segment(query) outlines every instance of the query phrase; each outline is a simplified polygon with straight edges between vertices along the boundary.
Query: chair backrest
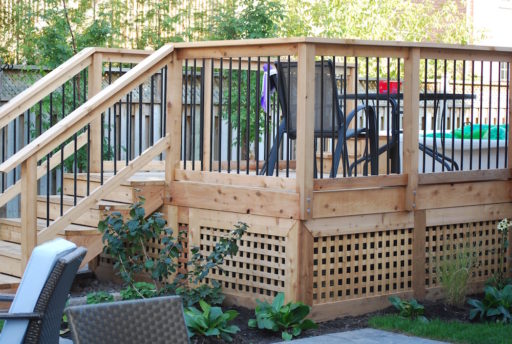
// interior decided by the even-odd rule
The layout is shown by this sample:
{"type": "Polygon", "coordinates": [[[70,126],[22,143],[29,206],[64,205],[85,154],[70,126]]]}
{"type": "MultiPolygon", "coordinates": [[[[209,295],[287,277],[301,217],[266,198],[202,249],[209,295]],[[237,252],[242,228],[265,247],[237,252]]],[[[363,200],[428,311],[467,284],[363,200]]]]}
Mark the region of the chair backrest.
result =
{"type": "Polygon", "coordinates": [[[176,296],[167,296],[154,298],[128,301],[123,301],[91,305],[72,306],[67,308],[66,312],[75,344],[99,344],[104,343],[113,344],[117,343],[130,344],[150,344],[170,343],[177,344],[188,343],[188,332],[185,324],[181,298],[176,296]]]}
{"type": "MultiPolygon", "coordinates": [[[[55,266],[58,259],[75,250],[77,246],[73,243],[60,238],[57,238],[34,248],[23,275],[15,297],[11,305],[9,312],[14,313],[26,313],[33,312],[49,277],[55,266]]],[[[29,320],[8,320],[5,323],[0,336],[1,339],[7,338],[9,343],[22,343],[29,325],[29,320]]]]}
{"type": "MultiPolygon", "coordinates": [[[[339,101],[335,77],[335,70],[334,65],[331,60],[316,61],[315,68],[315,136],[320,137],[332,137],[336,135],[341,123],[343,122],[342,115],[339,105],[339,101]]],[[[287,133],[290,138],[295,139],[297,127],[297,62],[277,62],[276,67],[278,71],[278,76],[279,84],[277,88],[279,101],[283,114],[284,119],[287,121],[287,133]]]]}
{"type": "Polygon", "coordinates": [[[37,343],[58,343],[62,319],[70,290],[77,272],[87,252],[84,247],[79,247],[58,260],[43,289],[34,310],[43,314],[43,318],[41,322],[31,321],[25,338],[25,343],[32,342],[31,338],[38,338],[37,343]]]}

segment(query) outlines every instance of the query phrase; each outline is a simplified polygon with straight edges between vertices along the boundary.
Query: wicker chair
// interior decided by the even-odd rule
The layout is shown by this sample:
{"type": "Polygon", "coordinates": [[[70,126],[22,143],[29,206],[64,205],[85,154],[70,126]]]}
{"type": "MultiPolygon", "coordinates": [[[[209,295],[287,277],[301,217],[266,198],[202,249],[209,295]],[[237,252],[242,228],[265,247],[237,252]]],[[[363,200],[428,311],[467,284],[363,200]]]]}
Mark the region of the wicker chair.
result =
{"type": "Polygon", "coordinates": [[[85,305],[68,307],[65,311],[67,315],[75,344],[122,344],[142,344],[146,343],[157,344],[171,343],[176,344],[188,343],[188,336],[187,329],[185,324],[181,299],[176,296],[167,296],[154,298],[128,301],[123,301],[91,305],[85,305]]]}
{"type": "Polygon", "coordinates": [[[0,344],[35,343],[67,343],[71,341],[59,338],[60,328],[63,312],[73,280],[87,250],[83,248],[77,248],[74,244],[63,239],[57,239],[35,248],[28,263],[19,287],[15,296],[0,295],[0,301],[13,301],[8,313],[0,313],[0,319],[6,320],[0,336],[0,344]]]}

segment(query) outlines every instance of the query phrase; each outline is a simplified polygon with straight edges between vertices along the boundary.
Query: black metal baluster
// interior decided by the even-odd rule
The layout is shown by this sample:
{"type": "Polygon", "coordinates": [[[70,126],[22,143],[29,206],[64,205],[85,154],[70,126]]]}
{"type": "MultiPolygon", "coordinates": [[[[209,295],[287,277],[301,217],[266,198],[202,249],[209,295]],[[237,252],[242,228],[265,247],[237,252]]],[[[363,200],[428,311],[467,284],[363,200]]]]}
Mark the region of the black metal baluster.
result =
{"type": "Polygon", "coordinates": [[[247,85],[246,92],[247,90],[246,115],[246,174],[249,174],[250,156],[250,112],[251,90],[250,86],[251,72],[251,59],[252,58],[248,57],[247,81],[247,85]]]}
{"type": "MultiPolygon", "coordinates": [[[[266,81],[267,87],[265,91],[267,95],[265,95],[267,100],[265,106],[266,104],[264,123],[264,145],[265,159],[266,163],[265,165],[266,169],[265,174],[268,177],[271,166],[270,168],[270,158],[269,160],[270,151],[269,144],[270,146],[269,132],[270,126],[269,122],[270,108],[270,73],[271,69],[270,64],[270,55],[267,58],[267,70],[266,81]]],[[[272,170],[274,167],[272,165],[272,170]]]]}
{"type": "Polygon", "coordinates": [[[90,193],[90,163],[91,159],[90,148],[91,139],[90,134],[90,126],[88,123],[87,128],[87,188],[86,193],[88,197],[90,193]]]}
{"type": "Polygon", "coordinates": [[[242,73],[241,66],[241,57],[239,57],[238,62],[238,110],[237,115],[238,113],[237,132],[237,174],[240,174],[241,146],[241,92],[241,71],[242,73]]]}
{"type": "Polygon", "coordinates": [[[474,92],[475,74],[474,72],[475,62],[476,61],[472,60],[471,67],[471,96],[472,94],[471,101],[471,111],[470,116],[471,116],[470,137],[470,155],[469,153],[470,161],[470,170],[474,169],[473,168],[473,143],[474,121],[474,92]]]}
{"type": "Polygon", "coordinates": [[[506,106],[505,116],[506,126],[507,130],[505,130],[505,153],[504,158],[505,162],[504,165],[507,169],[508,167],[508,154],[509,144],[508,146],[509,132],[510,128],[509,127],[510,123],[509,122],[509,116],[506,114],[509,114],[510,108],[509,110],[510,103],[509,105],[510,99],[509,101],[510,87],[511,87],[510,82],[510,62],[507,62],[506,83],[506,97],[505,108],[506,106]]]}
{"type": "Polygon", "coordinates": [[[482,145],[483,115],[483,88],[484,86],[483,81],[484,65],[484,61],[480,61],[481,72],[480,75],[480,98],[479,119],[479,152],[478,165],[478,169],[481,170],[482,166],[481,162],[482,152],[482,145]]]}
{"type": "Polygon", "coordinates": [[[211,70],[211,82],[210,87],[211,91],[210,108],[210,128],[209,126],[210,139],[209,146],[210,144],[209,151],[209,171],[211,172],[213,169],[213,155],[214,151],[213,140],[214,115],[213,111],[214,99],[213,88],[214,90],[214,61],[213,57],[210,61],[212,67],[211,70]]]}
{"type": "MultiPolygon", "coordinates": [[[[367,176],[368,174],[368,160],[369,134],[369,130],[370,128],[369,119],[365,112],[365,149],[364,154],[365,160],[363,170],[363,175],[367,176]]],[[[365,74],[366,72],[365,79],[365,107],[369,107],[369,58],[365,56],[365,74]]]]}
{"type": "MultiPolygon", "coordinates": [[[[63,214],[63,195],[64,195],[63,191],[64,169],[64,144],[60,144],[60,155],[61,159],[60,170],[60,216],[64,215],[63,214]]],[[[62,87],[62,115],[61,119],[65,118],[65,84],[63,84],[62,87]]]]}
{"type": "Polygon", "coordinates": [[[227,156],[228,164],[227,169],[228,167],[228,173],[232,172],[231,171],[232,146],[232,104],[231,106],[232,100],[232,59],[230,56],[229,63],[229,69],[228,92],[228,141],[227,156]]]}
{"type": "Polygon", "coordinates": [[[438,61],[436,58],[434,61],[434,105],[433,128],[433,139],[432,148],[433,152],[432,157],[432,172],[435,172],[436,159],[437,153],[437,111],[439,102],[438,98],[437,87],[437,77],[438,61]]]}
{"type": "Polygon", "coordinates": [[[192,170],[195,170],[195,149],[196,133],[195,135],[196,129],[196,92],[197,94],[196,85],[196,81],[197,77],[196,73],[197,63],[195,58],[193,64],[192,76],[191,85],[193,85],[191,92],[192,101],[191,118],[191,154],[192,166],[192,170]]]}
{"type": "Polygon", "coordinates": [[[155,102],[154,91],[155,83],[154,85],[155,79],[155,75],[153,74],[150,79],[150,89],[151,87],[150,96],[150,101],[151,105],[150,110],[150,119],[149,138],[149,142],[150,146],[152,146],[154,142],[154,112],[155,102]]]}
{"type": "MultiPolygon", "coordinates": [[[[401,94],[401,58],[397,58],[397,74],[398,78],[397,85],[397,94],[401,94]]],[[[400,112],[401,104],[400,97],[397,97],[397,107],[399,114],[400,112]]],[[[400,119],[397,119],[397,128],[396,130],[398,131],[397,136],[399,139],[400,123],[400,119]]],[[[400,141],[401,140],[397,139],[397,146],[396,151],[400,153],[400,141]]],[[[400,165],[398,165],[397,169],[397,173],[400,173],[400,165]]]]}
{"type": "MultiPolygon", "coordinates": [[[[321,68],[320,79],[320,179],[323,179],[323,166],[324,158],[323,154],[324,150],[324,57],[323,54],[320,58],[321,68]]],[[[315,148],[314,157],[314,162],[316,166],[316,150],[315,148]]],[[[314,138],[315,144],[318,139],[314,138]]],[[[333,110],[335,106],[335,104],[333,101],[333,110]]],[[[334,139],[334,135],[332,135],[331,138],[334,139]]],[[[335,75],[331,76],[336,80],[335,79],[335,75]]],[[[317,178],[316,174],[314,178],[317,178]]],[[[334,118],[334,116],[331,117],[334,118]]],[[[334,94],[334,89],[333,92],[334,94]]]]}
{"type": "MultiPolygon", "coordinates": [[[[343,154],[341,158],[342,159],[343,173],[343,177],[346,177],[349,166],[348,165],[348,155],[347,134],[347,128],[348,124],[347,119],[347,80],[348,82],[347,73],[347,57],[343,55],[343,111],[344,115],[343,117],[344,121],[343,126],[344,135],[343,136],[343,142],[338,142],[338,144],[342,144],[342,148],[343,154]],[[343,156],[347,156],[346,160],[343,156]]],[[[331,149],[332,159],[333,159],[335,148],[334,137],[331,141],[331,149]]],[[[337,171],[334,171],[334,167],[331,165],[332,172],[331,176],[335,179],[337,175],[337,171]]],[[[333,61],[335,60],[335,56],[333,56],[333,61]]],[[[335,98],[334,101],[338,101],[335,98]]]]}
{"type": "MultiPolygon", "coordinates": [[[[111,120],[112,112],[111,107],[109,107],[108,112],[108,125],[107,140],[107,144],[108,150],[107,157],[109,160],[112,155],[111,138],[111,120]]],[[[113,63],[109,62],[108,73],[108,80],[109,86],[112,82],[112,64],[113,63]]],[[[115,103],[113,106],[115,107],[115,103]]]]}
{"type": "Polygon", "coordinates": [[[445,58],[443,65],[444,69],[443,82],[443,108],[441,116],[441,133],[442,155],[442,172],[446,171],[445,170],[445,161],[446,149],[445,145],[446,137],[446,116],[447,108],[446,104],[447,98],[447,61],[445,58]]]}
{"type": "MultiPolygon", "coordinates": [[[[500,121],[501,99],[501,75],[498,76],[498,81],[497,108],[497,135],[496,142],[497,146],[496,155],[496,168],[499,168],[499,162],[500,140],[500,121]]],[[[500,73],[501,69],[501,61],[498,61],[498,73],[500,73]]]]}
{"type": "MultiPolygon", "coordinates": [[[[254,131],[255,143],[254,149],[255,147],[256,175],[259,171],[259,142],[260,112],[260,78],[261,58],[259,55],[257,58],[257,63],[256,86],[256,110],[255,127],[254,131]]],[[[268,68],[270,68],[270,64],[268,64],[268,68]]],[[[265,114],[266,119],[267,114],[265,114]]]]}
{"type": "Polygon", "coordinates": [[[454,60],[453,63],[453,89],[452,110],[451,122],[452,134],[451,155],[452,169],[450,170],[454,171],[455,153],[455,136],[456,114],[456,102],[455,98],[456,92],[456,60],[454,60]]]}
{"type": "Polygon", "coordinates": [[[183,161],[183,167],[186,171],[187,167],[187,162],[188,158],[187,153],[187,138],[188,106],[189,102],[188,97],[188,59],[185,59],[185,68],[184,97],[184,105],[182,121],[183,135],[182,153],[183,161]]]}
{"type": "MultiPolygon", "coordinates": [[[[46,201],[46,224],[47,228],[49,226],[50,214],[50,180],[51,176],[50,165],[50,153],[46,155],[47,168],[46,175],[47,183],[46,188],[47,186],[46,201]]],[[[53,124],[53,92],[51,92],[49,98],[49,127],[51,128],[53,124]]]]}
{"type": "Polygon", "coordinates": [[[219,97],[218,128],[218,135],[219,133],[218,140],[218,172],[222,172],[222,129],[223,107],[222,109],[223,101],[223,58],[220,58],[219,81],[219,87],[218,85],[219,92],[218,99],[219,97]]]}
{"type": "MultiPolygon", "coordinates": [[[[424,91],[425,97],[423,111],[424,115],[423,134],[423,141],[422,164],[422,172],[425,173],[426,167],[426,146],[427,124],[427,107],[428,103],[427,99],[428,87],[428,59],[425,59],[424,74],[424,91]]],[[[389,103],[389,74],[388,75],[388,105],[389,103]]],[[[389,73],[389,69],[388,72],[389,73]]]]}
{"type": "Polygon", "coordinates": [[[465,82],[466,64],[466,60],[463,60],[462,71],[462,100],[461,105],[462,103],[461,112],[461,136],[460,161],[460,171],[464,170],[464,140],[465,118],[465,86],[466,88],[465,82]]]}
{"type": "Polygon", "coordinates": [[[489,106],[488,115],[488,135],[487,164],[487,169],[490,169],[491,144],[491,135],[492,113],[492,66],[493,62],[489,60],[489,98],[488,102],[489,106]]]}
{"type": "Polygon", "coordinates": [[[203,57],[202,61],[201,74],[201,95],[200,100],[201,104],[200,111],[200,126],[199,141],[200,139],[199,146],[199,156],[201,168],[200,169],[202,172],[204,169],[204,161],[203,157],[204,149],[204,132],[205,98],[204,94],[205,86],[205,67],[204,69],[205,64],[205,60],[203,57]]]}
{"type": "MultiPolygon", "coordinates": [[[[77,202],[77,172],[78,166],[77,137],[77,133],[74,133],[73,138],[74,143],[73,160],[73,205],[76,206],[77,202]]],[[[74,76],[73,81],[73,112],[76,108],[76,79],[74,76]]]]}
{"type": "Polygon", "coordinates": [[[286,106],[287,110],[286,117],[286,125],[287,145],[287,149],[286,170],[286,177],[289,177],[290,164],[291,154],[291,150],[290,148],[291,144],[291,140],[289,136],[290,107],[291,85],[290,80],[291,74],[291,70],[290,66],[291,62],[291,57],[289,54],[287,57],[287,63],[288,67],[287,70],[288,74],[287,78],[288,82],[287,89],[287,96],[286,98],[288,103],[286,106]]]}
{"type": "Polygon", "coordinates": [[[357,161],[358,157],[357,153],[358,129],[358,114],[357,110],[358,102],[358,81],[359,77],[358,72],[358,58],[356,55],[355,60],[354,67],[355,79],[354,77],[355,83],[355,94],[354,107],[355,111],[354,122],[355,120],[354,127],[355,131],[354,140],[354,163],[355,167],[354,176],[357,177],[357,161]]]}
{"type": "Polygon", "coordinates": [[[142,154],[142,150],[143,144],[142,146],[143,136],[142,130],[143,124],[143,84],[139,84],[139,105],[138,109],[139,125],[139,144],[138,146],[139,150],[138,154],[140,155],[142,154]]]}

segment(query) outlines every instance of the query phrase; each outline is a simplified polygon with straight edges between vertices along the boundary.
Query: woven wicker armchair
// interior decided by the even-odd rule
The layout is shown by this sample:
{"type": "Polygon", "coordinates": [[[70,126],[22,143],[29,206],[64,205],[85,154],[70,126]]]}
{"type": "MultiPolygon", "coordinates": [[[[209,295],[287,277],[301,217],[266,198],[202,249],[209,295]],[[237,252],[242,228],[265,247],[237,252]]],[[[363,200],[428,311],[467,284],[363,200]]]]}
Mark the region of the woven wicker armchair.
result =
{"type": "Polygon", "coordinates": [[[68,307],[65,311],[67,315],[75,344],[146,344],[162,344],[166,343],[181,344],[188,343],[187,329],[184,320],[182,301],[178,296],[167,296],[154,298],[128,301],[123,301],[91,305],[85,305],[68,307]]]}
{"type": "Polygon", "coordinates": [[[24,344],[69,342],[69,340],[63,340],[59,339],[60,328],[63,312],[74,277],[87,251],[85,248],[78,248],[72,243],[62,239],[57,239],[51,242],[46,243],[35,248],[28,263],[19,287],[15,296],[1,295],[0,300],[13,302],[8,313],[0,313],[0,319],[6,320],[0,336],[0,344],[24,344]]]}

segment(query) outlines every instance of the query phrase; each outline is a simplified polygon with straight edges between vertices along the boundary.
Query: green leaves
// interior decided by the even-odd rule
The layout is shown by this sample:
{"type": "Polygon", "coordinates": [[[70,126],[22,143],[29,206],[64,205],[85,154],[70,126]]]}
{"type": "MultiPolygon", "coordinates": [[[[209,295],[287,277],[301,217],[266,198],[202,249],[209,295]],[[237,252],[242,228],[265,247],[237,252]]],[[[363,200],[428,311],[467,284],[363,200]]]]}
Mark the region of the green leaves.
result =
{"type": "Polygon", "coordinates": [[[484,290],[485,294],[483,300],[471,299],[467,303],[473,307],[470,311],[470,319],[472,320],[478,317],[481,320],[488,320],[505,323],[509,323],[512,322],[512,283],[500,290],[492,286],[486,286],[484,290]]]}
{"type": "Polygon", "coordinates": [[[399,311],[399,315],[406,318],[418,319],[424,322],[428,322],[428,320],[424,315],[423,317],[424,311],[424,306],[419,303],[414,299],[410,299],[409,301],[403,300],[396,296],[390,296],[388,299],[393,306],[399,311]]]}
{"type": "Polygon", "coordinates": [[[184,311],[186,324],[189,331],[189,337],[193,337],[194,335],[203,336],[215,336],[229,342],[233,341],[231,335],[233,335],[241,330],[235,325],[229,325],[229,323],[238,316],[238,312],[231,310],[225,311],[224,313],[220,307],[211,306],[203,300],[199,300],[201,311],[194,307],[187,307],[184,311]]]}
{"type": "Polygon", "coordinates": [[[97,291],[99,292],[95,292],[87,294],[86,299],[86,303],[89,304],[97,304],[109,302],[113,302],[115,300],[114,299],[113,295],[107,292],[103,291],[97,291]]]}
{"type": "Polygon", "coordinates": [[[250,319],[247,325],[251,328],[257,328],[277,332],[281,331],[282,338],[285,340],[290,340],[294,337],[298,336],[305,330],[317,328],[317,324],[309,319],[303,319],[310,313],[310,307],[300,302],[284,304],[285,297],[283,293],[278,293],[271,304],[257,300],[257,306],[255,310],[256,319],[250,319]]]}

